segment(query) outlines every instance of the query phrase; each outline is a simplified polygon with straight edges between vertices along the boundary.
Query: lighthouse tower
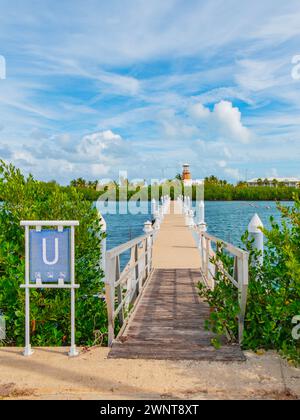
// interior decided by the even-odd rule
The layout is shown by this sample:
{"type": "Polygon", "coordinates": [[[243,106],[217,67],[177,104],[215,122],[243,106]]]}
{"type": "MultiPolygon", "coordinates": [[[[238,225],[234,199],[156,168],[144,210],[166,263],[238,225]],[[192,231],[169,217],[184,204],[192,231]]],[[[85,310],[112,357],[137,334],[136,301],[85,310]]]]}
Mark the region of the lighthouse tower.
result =
{"type": "Polygon", "coordinates": [[[184,164],[183,167],[182,179],[185,186],[192,186],[192,179],[190,169],[190,165],[188,164],[184,164]]]}

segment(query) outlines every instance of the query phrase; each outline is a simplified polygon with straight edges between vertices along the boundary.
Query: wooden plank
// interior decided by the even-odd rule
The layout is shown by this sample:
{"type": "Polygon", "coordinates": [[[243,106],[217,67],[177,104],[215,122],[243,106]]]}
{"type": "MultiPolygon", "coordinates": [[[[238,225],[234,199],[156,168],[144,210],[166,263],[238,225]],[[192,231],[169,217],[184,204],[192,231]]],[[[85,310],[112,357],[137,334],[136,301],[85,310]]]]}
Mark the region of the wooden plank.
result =
{"type": "Polygon", "coordinates": [[[140,300],[139,305],[122,336],[113,345],[108,357],[113,358],[172,360],[196,360],[219,361],[244,361],[245,357],[239,347],[226,344],[226,338],[222,340],[224,344],[218,351],[210,344],[215,335],[204,329],[204,321],[209,318],[210,309],[207,303],[203,302],[199,297],[196,286],[201,278],[200,271],[193,269],[156,269],[153,274],[140,300]]]}

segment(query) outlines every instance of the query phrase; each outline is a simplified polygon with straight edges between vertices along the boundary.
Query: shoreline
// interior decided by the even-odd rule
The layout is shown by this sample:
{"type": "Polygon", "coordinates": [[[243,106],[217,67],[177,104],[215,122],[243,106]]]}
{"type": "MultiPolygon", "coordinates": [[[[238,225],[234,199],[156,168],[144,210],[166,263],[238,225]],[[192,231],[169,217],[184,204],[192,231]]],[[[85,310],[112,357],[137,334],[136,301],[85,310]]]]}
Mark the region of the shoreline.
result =
{"type": "MultiPolygon", "coordinates": [[[[296,201],[294,200],[289,199],[275,200],[268,200],[264,199],[258,200],[220,200],[222,199],[208,200],[204,199],[204,202],[224,202],[222,203],[229,202],[243,202],[247,203],[256,202],[288,202],[293,203],[296,201]]],[[[129,198],[128,200],[120,200],[114,199],[116,200],[112,200],[109,202],[128,202],[132,199],[129,198]]],[[[95,202],[93,203],[101,202],[103,203],[104,201],[97,199],[99,200],[86,200],[88,201],[95,202]]],[[[141,202],[146,202],[151,203],[151,200],[147,199],[149,200],[138,200],[141,202]]],[[[171,200],[173,202],[177,200],[171,200]]],[[[196,200],[193,200],[193,202],[196,202],[196,200]]]]}

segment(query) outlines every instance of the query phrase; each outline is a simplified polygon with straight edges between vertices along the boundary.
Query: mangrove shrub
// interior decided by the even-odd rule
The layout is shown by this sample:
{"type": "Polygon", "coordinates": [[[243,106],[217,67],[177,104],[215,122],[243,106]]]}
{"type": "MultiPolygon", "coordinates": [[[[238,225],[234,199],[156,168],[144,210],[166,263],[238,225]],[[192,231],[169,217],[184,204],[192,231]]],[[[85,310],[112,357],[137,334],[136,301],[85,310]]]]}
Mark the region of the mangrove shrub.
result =
{"type": "MultiPolygon", "coordinates": [[[[290,207],[278,205],[281,215],[281,224],[277,223],[271,217],[271,230],[264,230],[266,240],[263,266],[257,265],[258,253],[252,250],[252,244],[247,231],[242,238],[246,248],[250,253],[250,264],[248,297],[243,344],[244,349],[274,349],[283,353],[286,357],[300,363],[300,340],[293,336],[293,318],[300,315],[300,201],[298,196],[294,196],[295,200],[294,205],[290,207]]],[[[201,296],[206,298],[213,309],[207,327],[220,335],[227,333],[233,340],[237,340],[238,316],[239,309],[237,289],[225,275],[219,272],[216,277],[216,286],[213,292],[201,284],[199,286],[201,296]]],[[[232,260],[221,251],[217,256],[226,267],[228,271],[232,273],[232,260]]]]}
{"type": "MultiPolygon", "coordinates": [[[[106,337],[107,324],[105,303],[103,297],[103,275],[100,266],[101,221],[96,209],[74,188],[66,189],[52,182],[51,186],[34,179],[31,175],[26,177],[17,169],[13,166],[0,161],[0,195],[3,201],[0,205],[0,310],[4,315],[6,320],[7,334],[6,344],[21,346],[24,344],[24,305],[25,291],[19,287],[24,281],[24,228],[20,227],[20,220],[78,220],[80,225],[76,230],[76,282],[80,284],[80,288],[76,293],[76,340],[78,345],[92,345],[95,341],[95,337],[106,337]]],[[[44,289],[30,291],[31,309],[31,341],[34,346],[62,346],[70,344],[70,291],[64,290],[50,290],[44,289]]]]}

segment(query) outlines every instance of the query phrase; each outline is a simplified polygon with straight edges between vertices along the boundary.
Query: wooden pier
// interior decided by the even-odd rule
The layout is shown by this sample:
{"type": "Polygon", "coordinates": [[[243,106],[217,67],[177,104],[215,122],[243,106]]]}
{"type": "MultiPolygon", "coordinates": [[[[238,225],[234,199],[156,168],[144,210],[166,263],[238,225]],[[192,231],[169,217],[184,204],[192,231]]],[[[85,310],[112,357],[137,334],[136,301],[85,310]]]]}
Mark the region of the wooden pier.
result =
{"type": "MultiPolygon", "coordinates": [[[[200,254],[190,228],[186,226],[185,216],[177,207],[180,203],[176,202],[171,204],[169,213],[165,216],[155,239],[151,256],[146,250],[146,264],[151,260],[151,273],[144,284],[139,270],[135,271],[136,282],[140,285],[140,296],[128,321],[117,338],[112,343],[112,347],[108,358],[146,359],[168,359],[220,361],[243,361],[245,358],[239,346],[227,344],[224,337],[222,348],[216,349],[210,342],[215,336],[204,328],[205,320],[209,318],[210,308],[198,295],[197,284],[204,280],[201,269],[200,254]]],[[[134,268],[139,267],[137,249],[135,249],[135,263],[134,268]]],[[[116,277],[116,284],[120,284],[120,275],[116,277]]],[[[120,299],[118,309],[122,304],[122,299],[120,299]]],[[[117,315],[121,313],[120,308],[117,315]]]]}

